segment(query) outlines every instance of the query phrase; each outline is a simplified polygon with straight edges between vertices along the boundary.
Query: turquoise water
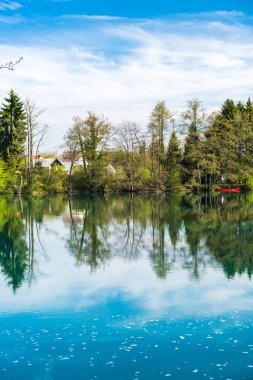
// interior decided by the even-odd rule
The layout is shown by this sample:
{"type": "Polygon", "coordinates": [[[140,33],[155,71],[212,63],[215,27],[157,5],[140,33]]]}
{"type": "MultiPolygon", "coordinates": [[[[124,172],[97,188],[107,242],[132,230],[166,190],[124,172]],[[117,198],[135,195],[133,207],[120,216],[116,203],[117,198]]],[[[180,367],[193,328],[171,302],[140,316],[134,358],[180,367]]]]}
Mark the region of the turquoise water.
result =
{"type": "Polygon", "coordinates": [[[74,197],[60,196],[37,199],[0,198],[0,379],[60,379],[214,379],[237,380],[253,378],[253,291],[251,278],[253,271],[253,194],[224,194],[195,196],[194,195],[149,195],[90,197],[74,197]]]}

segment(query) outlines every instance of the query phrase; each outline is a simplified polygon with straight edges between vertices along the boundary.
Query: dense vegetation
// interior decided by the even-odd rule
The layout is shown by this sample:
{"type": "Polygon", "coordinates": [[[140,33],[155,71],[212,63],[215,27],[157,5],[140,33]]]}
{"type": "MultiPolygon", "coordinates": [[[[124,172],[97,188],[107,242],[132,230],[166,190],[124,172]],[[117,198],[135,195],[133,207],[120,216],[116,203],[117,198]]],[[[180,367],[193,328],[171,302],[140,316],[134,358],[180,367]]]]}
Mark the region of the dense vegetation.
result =
{"type": "Polygon", "coordinates": [[[186,110],[177,117],[171,113],[164,102],[158,102],[150,113],[149,122],[145,132],[133,121],[126,121],[116,128],[104,117],[89,111],[86,118],[74,117],[73,125],[65,136],[63,154],[68,163],[68,170],[56,165],[50,169],[44,167],[35,159],[39,154],[42,142],[46,135],[47,127],[40,123],[40,113],[34,103],[28,99],[24,103],[12,89],[1,106],[0,117],[0,193],[34,193],[80,191],[98,192],[111,191],[133,191],[198,190],[210,190],[222,185],[233,185],[253,188],[253,104],[249,98],[246,104],[228,99],[223,104],[220,111],[207,115],[198,99],[188,101],[186,110]]]}

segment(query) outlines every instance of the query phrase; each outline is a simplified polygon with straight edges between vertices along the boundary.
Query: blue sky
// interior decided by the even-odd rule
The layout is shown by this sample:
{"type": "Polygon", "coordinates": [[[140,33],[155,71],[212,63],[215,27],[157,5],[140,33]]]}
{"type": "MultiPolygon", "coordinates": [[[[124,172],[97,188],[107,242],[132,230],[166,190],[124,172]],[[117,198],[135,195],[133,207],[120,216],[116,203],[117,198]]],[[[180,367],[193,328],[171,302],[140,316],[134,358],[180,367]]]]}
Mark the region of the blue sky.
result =
{"type": "Polygon", "coordinates": [[[54,149],[62,143],[62,137],[72,122],[72,117],[78,114],[83,117],[88,109],[106,115],[116,126],[123,120],[135,120],[142,128],[147,124],[150,111],[157,100],[165,100],[172,112],[182,112],[188,98],[199,97],[208,111],[216,110],[222,101],[228,97],[244,100],[253,95],[253,6],[251,1],[219,0],[137,1],[130,0],[126,2],[111,0],[36,0],[24,1],[0,0],[0,55],[3,62],[23,56],[24,60],[13,72],[0,71],[0,99],[4,96],[9,89],[13,88],[22,98],[29,97],[34,100],[39,108],[45,109],[40,121],[48,123],[51,127],[50,140],[45,148],[54,149]]]}
{"type": "Polygon", "coordinates": [[[15,9],[15,3],[19,14],[29,18],[40,17],[49,18],[71,13],[76,14],[121,16],[124,17],[144,18],[165,17],[172,14],[183,13],[195,13],[219,11],[228,11],[239,10],[249,15],[253,13],[252,1],[248,0],[186,0],[130,0],[126,1],[104,0],[42,0],[14,1],[2,0],[0,4],[7,4],[5,7],[6,14],[11,14],[13,9],[15,9]],[[14,6],[8,6],[8,3],[14,6]]]}

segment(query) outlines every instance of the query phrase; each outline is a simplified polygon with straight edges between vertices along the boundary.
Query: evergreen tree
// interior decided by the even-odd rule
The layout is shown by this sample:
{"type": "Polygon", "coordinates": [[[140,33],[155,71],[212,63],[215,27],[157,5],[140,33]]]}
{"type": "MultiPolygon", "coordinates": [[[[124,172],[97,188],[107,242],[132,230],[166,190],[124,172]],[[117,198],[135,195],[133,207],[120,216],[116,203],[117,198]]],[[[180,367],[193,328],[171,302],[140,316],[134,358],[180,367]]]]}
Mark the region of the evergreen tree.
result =
{"type": "Polygon", "coordinates": [[[249,98],[245,106],[242,102],[235,103],[231,100],[227,99],[222,106],[221,112],[218,118],[219,123],[223,125],[223,129],[224,131],[220,148],[220,151],[222,155],[222,171],[226,171],[228,178],[232,181],[240,183],[246,174],[252,171],[251,169],[253,162],[252,156],[253,150],[253,130],[252,126],[253,108],[249,98]]]}
{"type": "Polygon", "coordinates": [[[205,183],[208,183],[210,188],[214,185],[220,182],[223,177],[227,181],[235,181],[235,175],[238,169],[238,164],[236,154],[236,138],[233,125],[230,120],[225,120],[221,113],[216,115],[208,127],[205,133],[205,144],[206,162],[205,183]]]}
{"type": "Polygon", "coordinates": [[[173,131],[170,138],[168,147],[166,155],[166,168],[168,177],[167,180],[166,187],[169,189],[174,189],[180,187],[182,184],[182,153],[179,145],[179,141],[176,135],[175,131],[173,131]]]}
{"type": "Polygon", "coordinates": [[[209,159],[209,170],[211,161],[214,163],[212,173],[209,171],[208,177],[209,175],[210,182],[214,183],[221,180],[221,178],[226,178],[228,182],[240,183],[247,173],[251,172],[251,168],[253,163],[252,155],[253,141],[253,130],[252,126],[253,108],[249,98],[245,106],[241,101],[235,104],[233,100],[227,99],[222,105],[220,113],[218,113],[210,124],[206,132],[206,150],[212,159],[209,159]],[[210,178],[212,175],[212,181],[210,178]]]}
{"type": "Polygon", "coordinates": [[[253,106],[252,102],[250,98],[248,98],[248,100],[246,104],[246,112],[248,119],[249,122],[252,123],[253,123],[253,106]]]}
{"type": "Polygon", "coordinates": [[[221,115],[224,119],[228,120],[232,120],[234,117],[236,110],[236,106],[233,100],[231,99],[227,99],[223,104],[221,108],[221,115]]]}
{"type": "Polygon", "coordinates": [[[5,102],[2,106],[0,113],[0,155],[5,162],[16,161],[20,161],[20,159],[24,157],[25,149],[24,145],[26,137],[26,119],[23,106],[23,103],[16,93],[12,90],[11,90],[8,97],[5,98],[5,102]]]}
{"type": "Polygon", "coordinates": [[[184,181],[193,185],[201,185],[201,180],[202,174],[200,169],[201,163],[201,155],[202,145],[200,131],[204,128],[204,124],[206,117],[204,110],[201,106],[201,103],[198,99],[188,100],[188,107],[186,111],[182,114],[182,118],[185,126],[187,127],[188,131],[185,142],[184,151],[183,164],[184,162],[184,181]]]}

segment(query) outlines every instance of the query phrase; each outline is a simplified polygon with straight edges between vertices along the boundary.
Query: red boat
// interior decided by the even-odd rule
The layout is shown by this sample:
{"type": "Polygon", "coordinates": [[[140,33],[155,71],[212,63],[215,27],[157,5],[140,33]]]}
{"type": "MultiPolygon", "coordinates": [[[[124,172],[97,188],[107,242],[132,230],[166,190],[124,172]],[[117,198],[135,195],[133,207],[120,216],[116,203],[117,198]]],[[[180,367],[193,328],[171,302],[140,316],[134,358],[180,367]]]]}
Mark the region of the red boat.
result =
{"type": "Polygon", "coordinates": [[[231,192],[232,193],[240,193],[241,189],[239,188],[219,188],[214,191],[218,192],[222,192],[229,193],[231,192]]]}

